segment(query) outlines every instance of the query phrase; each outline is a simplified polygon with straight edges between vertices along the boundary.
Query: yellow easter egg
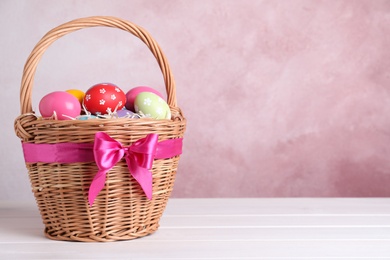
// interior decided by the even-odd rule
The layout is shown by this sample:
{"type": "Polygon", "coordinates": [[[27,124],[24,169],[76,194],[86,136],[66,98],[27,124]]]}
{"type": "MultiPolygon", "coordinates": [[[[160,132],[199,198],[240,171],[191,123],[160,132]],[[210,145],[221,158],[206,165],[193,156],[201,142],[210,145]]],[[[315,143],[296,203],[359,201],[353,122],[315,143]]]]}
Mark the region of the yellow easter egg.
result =
{"type": "Polygon", "coordinates": [[[72,95],[76,97],[79,101],[81,105],[82,104],[85,94],[83,91],[76,89],[70,89],[65,91],[72,95]]]}

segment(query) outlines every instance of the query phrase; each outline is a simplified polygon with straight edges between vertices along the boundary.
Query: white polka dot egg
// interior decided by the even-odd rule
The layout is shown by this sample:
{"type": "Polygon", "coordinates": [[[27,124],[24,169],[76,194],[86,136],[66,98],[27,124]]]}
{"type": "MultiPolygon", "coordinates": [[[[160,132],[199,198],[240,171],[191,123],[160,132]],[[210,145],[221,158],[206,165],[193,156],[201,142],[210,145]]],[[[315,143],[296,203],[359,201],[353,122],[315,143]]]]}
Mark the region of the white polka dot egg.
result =
{"type": "Polygon", "coordinates": [[[170,119],[171,117],[171,113],[170,109],[168,105],[162,98],[155,94],[150,92],[142,92],[137,95],[137,96],[134,102],[134,107],[137,113],[141,112],[145,115],[152,118],[159,119],[170,119]]]}
{"type": "Polygon", "coordinates": [[[120,88],[115,85],[111,83],[101,83],[93,86],[86,91],[84,98],[83,103],[85,107],[91,114],[96,115],[102,115],[109,114],[115,111],[119,110],[123,108],[126,102],[126,96],[124,92],[120,88]]]}

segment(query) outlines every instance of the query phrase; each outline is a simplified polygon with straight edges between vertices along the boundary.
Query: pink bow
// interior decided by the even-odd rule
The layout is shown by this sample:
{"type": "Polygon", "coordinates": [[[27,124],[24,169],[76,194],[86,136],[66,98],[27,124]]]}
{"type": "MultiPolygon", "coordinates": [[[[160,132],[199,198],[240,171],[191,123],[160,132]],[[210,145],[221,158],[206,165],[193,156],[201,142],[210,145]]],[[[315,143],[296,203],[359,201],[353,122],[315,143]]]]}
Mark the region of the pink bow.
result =
{"type": "Polygon", "coordinates": [[[91,206],[99,193],[104,187],[107,172],[115,166],[124,156],[131,174],[137,182],[138,182],[145,193],[148,199],[152,199],[152,173],[150,172],[156,152],[158,141],[158,134],[149,134],[144,138],[137,141],[128,147],[123,147],[121,143],[113,139],[107,134],[103,132],[98,132],[95,136],[94,148],[93,149],[95,161],[99,169],[98,173],[95,176],[90,186],[88,197],[89,203],[91,206]]]}

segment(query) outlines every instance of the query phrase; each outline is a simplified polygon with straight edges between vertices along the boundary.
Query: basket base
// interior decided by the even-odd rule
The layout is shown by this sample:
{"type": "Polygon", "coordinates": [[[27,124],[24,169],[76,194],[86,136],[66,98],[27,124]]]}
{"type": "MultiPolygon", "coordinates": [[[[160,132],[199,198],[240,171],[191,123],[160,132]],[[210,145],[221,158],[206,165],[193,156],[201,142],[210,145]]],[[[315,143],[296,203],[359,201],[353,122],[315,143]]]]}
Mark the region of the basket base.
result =
{"type": "Polygon", "coordinates": [[[158,223],[151,225],[144,229],[135,233],[130,231],[131,230],[123,231],[123,230],[116,233],[106,234],[95,234],[97,235],[89,234],[84,234],[77,232],[60,232],[57,230],[51,230],[51,231],[47,228],[45,228],[44,233],[47,238],[54,240],[64,241],[87,242],[109,242],[130,240],[140,238],[154,233],[158,229],[159,225],[158,223]]]}

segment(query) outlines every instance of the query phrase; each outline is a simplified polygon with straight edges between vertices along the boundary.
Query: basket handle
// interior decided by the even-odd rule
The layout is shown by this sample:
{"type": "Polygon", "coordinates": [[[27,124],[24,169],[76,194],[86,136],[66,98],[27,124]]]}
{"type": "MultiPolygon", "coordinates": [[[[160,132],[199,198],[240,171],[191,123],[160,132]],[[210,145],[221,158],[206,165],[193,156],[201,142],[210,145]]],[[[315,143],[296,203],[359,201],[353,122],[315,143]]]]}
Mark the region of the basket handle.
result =
{"type": "Polygon", "coordinates": [[[117,28],[129,32],[144,42],[156,58],[164,78],[167,95],[167,104],[172,107],[177,107],[175,83],[170,67],[166,58],[159,45],[145,29],[128,21],[119,18],[108,16],[94,16],[92,17],[81,18],[63,24],[47,32],[36,45],[29,56],[24,67],[20,92],[20,97],[21,113],[24,114],[33,112],[32,108],[31,97],[35,74],[37,66],[44,52],[53,42],[67,34],[84,28],[95,27],[99,26],[117,28]]]}

